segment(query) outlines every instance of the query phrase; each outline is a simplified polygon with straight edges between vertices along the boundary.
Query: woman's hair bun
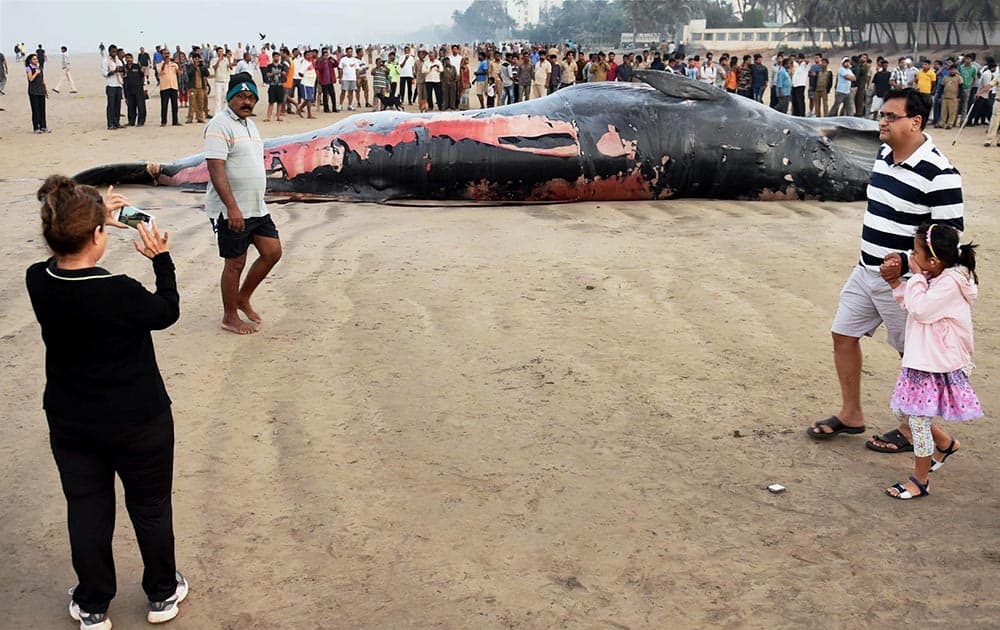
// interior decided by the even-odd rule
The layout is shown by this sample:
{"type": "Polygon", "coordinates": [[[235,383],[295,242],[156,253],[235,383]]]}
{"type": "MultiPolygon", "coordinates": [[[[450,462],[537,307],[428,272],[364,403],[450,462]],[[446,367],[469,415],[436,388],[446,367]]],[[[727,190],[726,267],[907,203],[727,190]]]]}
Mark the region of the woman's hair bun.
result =
{"type": "Polygon", "coordinates": [[[43,234],[51,249],[58,254],[67,254],[79,251],[94,228],[104,224],[104,203],[98,191],[91,186],[79,185],[71,178],[61,175],[50,175],[37,192],[37,199],[41,202],[40,215],[43,226],[43,234]]]}

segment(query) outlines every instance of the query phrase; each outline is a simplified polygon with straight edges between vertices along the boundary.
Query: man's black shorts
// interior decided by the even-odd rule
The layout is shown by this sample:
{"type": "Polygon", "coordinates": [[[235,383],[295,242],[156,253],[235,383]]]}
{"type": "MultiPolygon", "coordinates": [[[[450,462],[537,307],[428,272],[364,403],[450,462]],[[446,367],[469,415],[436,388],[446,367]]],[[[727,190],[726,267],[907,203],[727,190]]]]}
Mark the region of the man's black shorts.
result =
{"type": "Polygon", "coordinates": [[[229,229],[228,220],[220,216],[215,222],[217,233],[220,257],[231,259],[243,256],[253,242],[255,236],[279,239],[279,234],[269,214],[261,217],[246,218],[243,232],[235,232],[229,229]]]}
{"type": "Polygon", "coordinates": [[[268,104],[280,104],[284,102],[285,92],[283,85],[270,85],[268,88],[268,104]]]}

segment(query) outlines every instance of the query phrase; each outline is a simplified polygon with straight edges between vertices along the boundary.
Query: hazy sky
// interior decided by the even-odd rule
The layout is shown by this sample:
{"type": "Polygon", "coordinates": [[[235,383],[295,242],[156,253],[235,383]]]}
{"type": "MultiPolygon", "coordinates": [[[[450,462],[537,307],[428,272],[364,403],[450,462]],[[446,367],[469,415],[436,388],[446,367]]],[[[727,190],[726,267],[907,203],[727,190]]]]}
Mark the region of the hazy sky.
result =
{"type": "Polygon", "coordinates": [[[101,0],[0,0],[0,45],[6,55],[12,53],[14,43],[23,41],[31,51],[41,42],[48,52],[56,52],[62,44],[77,52],[96,52],[99,41],[114,43],[133,51],[141,44],[149,48],[158,43],[179,44],[184,48],[196,41],[235,43],[239,41],[259,41],[258,33],[265,33],[268,41],[293,45],[301,43],[357,43],[392,39],[434,25],[449,25],[453,10],[467,8],[472,0],[269,0],[203,0],[196,2],[185,0],[101,0]]]}

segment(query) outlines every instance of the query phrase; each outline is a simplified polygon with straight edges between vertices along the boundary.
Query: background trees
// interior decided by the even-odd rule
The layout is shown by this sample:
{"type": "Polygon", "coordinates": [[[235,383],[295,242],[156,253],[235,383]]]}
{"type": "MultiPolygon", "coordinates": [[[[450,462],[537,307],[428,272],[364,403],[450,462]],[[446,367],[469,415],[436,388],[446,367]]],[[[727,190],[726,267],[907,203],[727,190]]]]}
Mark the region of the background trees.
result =
{"type": "Polygon", "coordinates": [[[705,18],[710,28],[737,27],[749,18],[758,23],[762,15],[765,22],[790,23],[809,28],[814,34],[814,43],[828,28],[850,27],[848,45],[887,45],[892,47],[988,45],[987,34],[1000,20],[1000,0],[817,0],[564,0],[561,6],[543,10],[539,23],[521,31],[516,30],[514,21],[507,13],[505,0],[473,0],[468,8],[453,14],[452,39],[464,41],[517,37],[542,42],[563,42],[571,40],[591,46],[616,44],[622,32],[659,32],[665,40],[679,40],[684,25],[694,18],[705,18]],[[960,30],[968,31],[970,24],[978,33],[977,41],[961,41],[960,30]],[[899,35],[889,25],[901,23],[907,26],[899,35]]]}

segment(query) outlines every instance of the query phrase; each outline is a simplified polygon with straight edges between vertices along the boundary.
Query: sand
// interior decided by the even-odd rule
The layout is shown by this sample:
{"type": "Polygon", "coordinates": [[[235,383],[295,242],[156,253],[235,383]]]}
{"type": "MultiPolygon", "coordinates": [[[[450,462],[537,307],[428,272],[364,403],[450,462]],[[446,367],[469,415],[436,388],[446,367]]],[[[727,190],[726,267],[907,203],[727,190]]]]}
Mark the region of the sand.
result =
{"type": "MultiPolygon", "coordinates": [[[[285,254],[254,302],[266,321],[261,333],[245,338],[220,331],[219,262],[199,195],[136,186],[123,191],[168,229],[182,298],[181,320],[154,338],[176,418],[175,517],[178,562],[193,590],[173,628],[857,628],[944,624],[957,629],[996,625],[1000,560],[997,439],[992,418],[954,428],[963,450],[933,477],[930,499],[906,503],[885,498],[882,488],[910,474],[910,457],[869,452],[858,435],[817,444],[802,433],[809,422],[835,412],[839,403],[828,331],[840,288],[856,261],[864,203],[674,201],[650,203],[590,203],[494,208],[417,208],[343,203],[274,205],[285,254]],[[788,487],[781,495],[764,489],[774,481],[788,487]]],[[[33,195],[45,176],[114,161],[166,160],[200,151],[201,125],[159,128],[156,97],[146,128],[106,132],[96,55],[77,59],[78,94],[55,94],[48,100],[50,135],[32,135],[23,78],[15,63],[0,115],[0,191],[5,199],[0,311],[3,389],[0,395],[0,604],[6,628],[69,628],[65,589],[74,583],[61,493],[41,407],[45,353],[24,287],[23,269],[46,256],[33,195]]],[[[983,149],[981,127],[950,145],[955,132],[935,132],[938,143],[965,174],[967,236],[981,242],[982,294],[975,311],[978,368],[972,377],[988,415],[999,408],[1000,309],[995,284],[1000,221],[995,213],[997,149],[983,149]]],[[[140,559],[121,499],[115,547],[120,591],[109,611],[117,629],[145,626],[140,559]]],[[[900,363],[881,333],[865,343],[863,394],[870,433],[894,426],[886,406],[900,363]]],[[[130,248],[128,232],[115,232],[103,265],[153,285],[150,264],[130,248]]],[[[320,120],[261,124],[267,136],[315,128],[335,119],[320,112],[320,120]]]]}

